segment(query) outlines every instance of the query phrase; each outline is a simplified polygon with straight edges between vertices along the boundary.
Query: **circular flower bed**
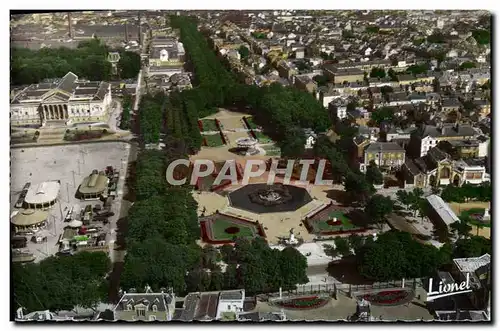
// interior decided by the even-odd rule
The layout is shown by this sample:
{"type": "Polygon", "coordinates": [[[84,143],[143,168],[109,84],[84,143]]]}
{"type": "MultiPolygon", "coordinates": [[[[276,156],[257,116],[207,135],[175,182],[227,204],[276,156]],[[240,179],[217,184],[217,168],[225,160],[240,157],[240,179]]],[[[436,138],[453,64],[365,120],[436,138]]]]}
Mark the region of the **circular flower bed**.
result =
{"type": "Polygon", "coordinates": [[[239,232],[240,232],[240,228],[236,227],[229,227],[225,229],[225,232],[229,234],[235,234],[239,232]]]}
{"type": "Polygon", "coordinates": [[[393,306],[405,304],[411,301],[414,296],[414,292],[410,290],[394,290],[390,291],[383,291],[376,293],[368,294],[361,297],[374,305],[387,306],[393,306]]]}
{"type": "Polygon", "coordinates": [[[338,219],[334,221],[332,218],[330,221],[329,219],[326,223],[331,226],[338,226],[342,225],[342,222],[338,219]]]}
{"type": "Polygon", "coordinates": [[[278,306],[287,309],[303,310],[314,309],[319,308],[323,306],[328,302],[329,298],[323,298],[316,296],[312,296],[308,297],[302,297],[282,300],[275,303],[278,306]]]}

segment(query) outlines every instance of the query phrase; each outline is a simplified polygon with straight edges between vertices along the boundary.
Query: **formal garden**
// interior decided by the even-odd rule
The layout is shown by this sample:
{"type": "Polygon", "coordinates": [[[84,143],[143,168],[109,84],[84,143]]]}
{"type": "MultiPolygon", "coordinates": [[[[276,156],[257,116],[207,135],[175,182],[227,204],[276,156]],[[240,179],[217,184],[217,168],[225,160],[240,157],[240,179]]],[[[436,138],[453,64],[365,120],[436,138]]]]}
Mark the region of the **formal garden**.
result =
{"type": "Polygon", "coordinates": [[[261,237],[265,238],[265,233],[262,226],[258,223],[249,221],[226,215],[220,214],[216,214],[205,217],[200,220],[201,232],[202,238],[204,242],[212,244],[223,244],[232,243],[237,238],[248,238],[261,237]]]}
{"type": "Polygon", "coordinates": [[[330,205],[304,220],[304,223],[309,232],[322,235],[330,235],[337,234],[361,232],[365,231],[365,228],[355,224],[350,217],[349,210],[347,209],[342,210],[335,206],[330,205]]]}
{"type": "Polygon", "coordinates": [[[331,299],[325,296],[324,297],[315,295],[316,296],[308,296],[292,298],[280,299],[272,302],[272,304],[281,308],[292,310],[307,310],[320,308],[326,305],[331,299]]]}

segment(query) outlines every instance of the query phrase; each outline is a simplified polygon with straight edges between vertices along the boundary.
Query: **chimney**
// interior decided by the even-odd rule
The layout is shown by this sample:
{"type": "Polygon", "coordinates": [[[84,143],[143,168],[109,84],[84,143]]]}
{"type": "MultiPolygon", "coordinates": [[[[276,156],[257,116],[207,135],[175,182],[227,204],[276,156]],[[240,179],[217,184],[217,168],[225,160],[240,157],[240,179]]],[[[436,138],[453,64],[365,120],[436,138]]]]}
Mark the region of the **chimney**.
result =
{"type": "Polygon", "coordinates": [[[72,23],[71,14],[69,11],[67,15],[68,19],[68,30],[69,28],[68,34],[70,38],[73,38],[74,37],[73,32],[72,23]]]}

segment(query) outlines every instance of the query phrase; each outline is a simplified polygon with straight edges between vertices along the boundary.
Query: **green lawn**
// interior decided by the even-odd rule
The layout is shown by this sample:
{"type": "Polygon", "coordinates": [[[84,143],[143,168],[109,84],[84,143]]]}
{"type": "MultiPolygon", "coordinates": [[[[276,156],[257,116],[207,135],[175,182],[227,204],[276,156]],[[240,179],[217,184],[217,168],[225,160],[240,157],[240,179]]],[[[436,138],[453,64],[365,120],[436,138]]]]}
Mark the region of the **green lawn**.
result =
{"type": "Polygon", "coordinates": [[[259,143],[264,144],[268,143],[272,143],[274,141],[266,135],[261,132],[254,131],[255,134],[257,139],[259,140],[259,143]]]}
{"type": "Polygon", "coordinates": [[[482,222],[476,219],[471,217],[471,215],[475,214],[484,215],[485,209],[483,208],[470,208],[472,209],[465,210],[461,212],[460,217],[463,218],[467,218],[469,219],[469,223],[473,225],[477,225],[485,227],[491,227],[491,225],[490,221],[482,222]]]}
{"type": "Polygon", "coordinates": [[[257,234],[257,230],[254,226],[250,224],[246,225],[240,223],[236,223],[223,218],[219,218],[212,221],[211,228],[214,241],[215,240],[231,240],[235,237],[253,237],[257,234]],[[231,227],[235,227],[241,230],[237,233],[231,234],[226,232],[225,230],[231,227]]]}
{"type": "Polygon", "coordinates": [[[266,152],[266,155],[273,156],[279,156],[281,155],[281,151],[279,147],[275,145],[267,145],[262,147],[266,152]]]}
{"type": "Polygon", "coordinates": [[[201,120],[203,128],[203,131],[218,131],[217,125],[216,124],[215,119],[205,119],[201,120]]]}
{"type": "Polygon", "coordinates": [[[358,228],[351,223],[351,222],[342,212],[338,211],[334,211],[330,213],[329,213],[328,217],[331,218],[335,217],[342,222],[342,225],[331,225],[326,222],[329,220],[323,220],[315,222],[315,227],[322,231],[333,231],[340,230],[341,227],[344,230],[348,230],[356,228],[358,228]]]}
{"type": "Polygon", "coordinates": [[[203,136],[205,139],[208,147],[216,147],[224,145],[224,144],[220,135],[221,134],[217,134],[213,135],[205,135],[203,136]]]}
{"type": "Polygon", "coordinates": [[[246,120],[250,129],[255,129],[259,127],[253,122],[253,118],[251,117],[246,117],[246,120]]]}

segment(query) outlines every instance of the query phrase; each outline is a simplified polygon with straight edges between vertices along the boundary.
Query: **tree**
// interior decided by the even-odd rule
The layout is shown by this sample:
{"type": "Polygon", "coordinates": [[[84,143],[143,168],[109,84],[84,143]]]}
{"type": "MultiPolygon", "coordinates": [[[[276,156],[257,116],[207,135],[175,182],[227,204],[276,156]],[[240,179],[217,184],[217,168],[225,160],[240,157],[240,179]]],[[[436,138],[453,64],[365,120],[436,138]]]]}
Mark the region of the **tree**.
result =
{"type": "Polygon", "coordinates": [[[393,202],[390,197],[386,197],[378,194],[374,194],[370,199],[367,204],[365,208],[365,212],[373,221],[375,223],[379,225],[381,230],[383,224],[385,221],[385,217],[392,212],[393,208],[393,202]]]}
{"type": "Polygon", "coordinates": [[[334,259],[340,254],[335,247],[335,246],[327,244],[323,244],[323,247],[325,254],[333,259],[334,259]]]}
{"type": "Polygon", "coordinates": [[[344,187],[346,192],[350,197],[352,201],[357,201],[363,205],[375,191],[373,185],[369,183],[363,175],[354,173],[355,172],[350,172],[345,176],[344,183],[344,187]]]}
{"type": "Polygon", "coordinates": [[[464,238],[457,240],[455,244],[455,248],[453,251],[453,258],[461,258],[478,257],[483,255],[487,253],[491,255],[492,249],[492,245],[491,240],[481,236],[471,236],[468,238],[464,238]]]}
{"type": "Polygon", "coordinates": [[[354,250],[355,253],[357,253],[364,243],[364,239],[360,236],[356,234],[353,234],[348,237],[350,247],[354,250]]]}
{"type": "Polygon", "coordinates": [[[472,228],[468,223],[467,219],[462,219],[459,221],[457,221],[451,224],[450,223],[450,227],[453,231],[453,232],[457,233],[459,237],[465,238],[469,236],[472,229],[472,228]]]}
{"type": "Polygon", "coordinates": [[[392,122],[394,118],[394,111],[392,108],[388,107],[382,107],[375,110],[371,113],[371,120],[378,125],[385,121],[390,122],[392,122]]]}
{"type": "Polygon", "coordinates": [[[366,172],[366,179],[370,184],[375,185],[381,185],[384,183],[384,179],[383,175],[373,160],[372,160],[368,166],[366,172]]]}
{"type": "Polygon", "coordinates": [[[313,77],[313,80],[316,81],[317,85],[320,86],[326,86],[329,80],[327,76],[323,75],[317,75],[313,77]]]}
{"type": "Polygon", "coordinates": [[[338,253],[344,257],[351,254],[350,250],[349,242],[346,238],[340,237],[336,237],[334,240],[335,246],[338,253]]]}
{"type": "Polygon", "coordinates": [[[306,139],[304,133],[299,129],[293,129],[286,133],[284,140],[280,143],[281,155],[285,157],[289,157],[294,158],[299,157],[303,155],[305,150],[305,145],[306,139]]]}
{"type": "Polygon", "coordinates": [[[13,292],[16,305],[24,308],[29,311],[38,311],[48,309],[52,311],[65,310],[72,310],[77,304],[86,308],[95,309],[98,303],[107,299],[108,290],[105,278],[111,267],[111,263],[106,253],[102,252],[81,252],[73,256],[49,257],[37,264],[18,265],[14,264],[12,268],[12,275],[15,279],[13,292]]]}
{"type": "Polygon", "coordinates": [[[249,56],[250,52],[248,48],[246,46],[242,45],[238,50],[238,51],[240,55],[242,60],[246,59],[249,56]]]}
{"type": "Polygon", "coordinates": [[[476,68],[476,63],[469,61],[465,61],[467,62],[463,62],[459,67],[459,70],[464,70],[474,68],[476,68]]]}
{"type": "Polygon", "coordinates": [[[403,206],[407,208],[410,204],[411,203],[411,199],[410,195],[407,191],[403,190],[398,190],[396,193],[397,199],[403,206]]]}
{"type": "Polygon", "coordinates": [[[373,67],[370,73],[370,78],[379,78],[381,79],[386,77],[386,74],[385,69],[376,67],[373,67]]]}
{"type": "Polygon", "coordinates": [[[357,255],[357,263],[360,274],[369,279],[376,281],[389,281],[404,278],[418,278],[432,276],[442,264],[444,259],[445,254],[435,247],[431,245],[426,245],[414,240],[409,233],[392,230],[379,235],[377,240],[366,244],[362,247],[357,255]]]}

